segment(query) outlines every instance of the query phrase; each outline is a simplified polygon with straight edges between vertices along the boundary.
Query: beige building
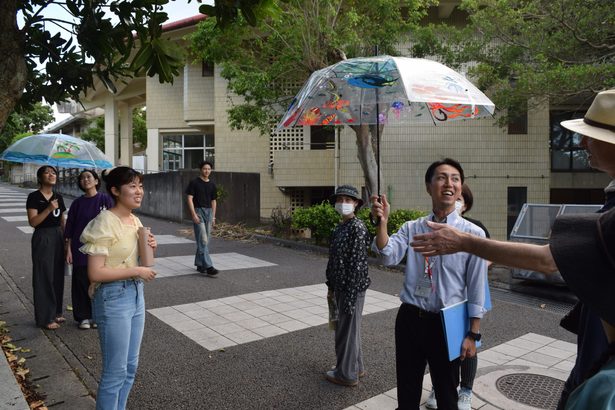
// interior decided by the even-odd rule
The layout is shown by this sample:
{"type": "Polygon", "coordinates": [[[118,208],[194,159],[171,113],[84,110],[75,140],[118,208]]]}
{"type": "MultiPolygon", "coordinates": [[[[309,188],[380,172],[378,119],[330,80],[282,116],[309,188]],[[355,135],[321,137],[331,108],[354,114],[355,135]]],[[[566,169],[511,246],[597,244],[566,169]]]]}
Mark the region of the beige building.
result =
{"type": "MultiPolygon", "coordinates": [[[[260,173],[260,217],[269,218],[274,207],[293,208],[319,202],[330,195],[336,183],[348,183],[363,187],[362,173],[357,158],[354,134],[349,128],[342,129],[337,145],[335,134],[315,127],[298,127],[270,135],[261,135],[257,132],[230,130],[227,119],[228,102],[236,97],[229,94],[217,68],[204,63],[188,63],[173,84],[160,84],[157,78],[136,78],[118,85],[117,93],[111,94],[100,84],[82,100],[86,109],[103,108],[105,117],[105,139],[107,155],[119,164],[132,165],[131,111],[137,106],[146,106],[148,135],[145,172],[165,172],[194,167],[204,158],[213,160],[216,170],[260,173]]],[[[609,182],[607,177],[582,168],[583,164],[574,161],[575,148],[567,145],[551,152],[553,113],[547,105],[541,109],[529,112],[527,118],[506,128],[498,127],[495,119],[471,120],[451,123],[436,127],[431,125],[384,126],[381,161],[385,185],[382,191],[388,194],[394,208],[430,209],[430,202],[423,183],[424,172],[432,161],[445,157],[456,158],[464,166],[467,182],[474,192],[475,204],[470,216],[482,221],[496,238],[504,239],[523,203],[578,202],[601,202],[601,189],[609,182]]],[[[165,33],[180,43],[203,17],[196,17],[165,25],[165,33]]],[[[449,17],[455,8],[445,4],[440,11],[439,19],[449,17]]]]}

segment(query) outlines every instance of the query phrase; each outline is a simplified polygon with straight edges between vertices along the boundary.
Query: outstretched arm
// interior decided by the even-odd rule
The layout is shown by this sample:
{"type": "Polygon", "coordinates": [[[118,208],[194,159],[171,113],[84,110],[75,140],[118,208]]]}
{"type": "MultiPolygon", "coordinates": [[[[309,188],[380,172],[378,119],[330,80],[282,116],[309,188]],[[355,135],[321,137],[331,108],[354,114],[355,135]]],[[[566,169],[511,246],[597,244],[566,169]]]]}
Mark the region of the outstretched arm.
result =
{"type": "Polygon", "coordinates": [[[428,256],[450,254],[460,252],[467,252],[491,261],[508,266],[537,271],[548,274],[554,273],[558,270],[548,245],[537,245],[522,243],[499,241],[483,238],[462,232],[448,225],[426,222],[433,232],[415,235],[411,244],[414,250],[428,256]]]}

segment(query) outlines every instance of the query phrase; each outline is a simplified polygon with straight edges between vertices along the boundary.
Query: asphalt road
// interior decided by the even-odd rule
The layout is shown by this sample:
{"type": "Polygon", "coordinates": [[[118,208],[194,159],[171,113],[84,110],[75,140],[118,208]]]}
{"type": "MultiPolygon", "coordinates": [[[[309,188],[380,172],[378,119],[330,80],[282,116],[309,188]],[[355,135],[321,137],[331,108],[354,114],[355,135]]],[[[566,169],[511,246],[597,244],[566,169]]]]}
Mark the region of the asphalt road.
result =
{"type": "MultiPolygon", "coordinates": [[[[324,372],[335,364],[333,334],[324,324],[219,350],[209,351],[149,313],[147,315],[137,378],[129,400],[129,409],[342,409],[377,395],[395,387],[394,342],[394,323],[397,309],[364,315],[362,332],[364,357],[368,374],[356,388],[345,388],[333,385],[324,380],[324,372]]],[[[275,266],[221,271],[218,277],[212,278],[196,274],[159,278],[145,285],[146,309],[170,306],[262,291],[323,283],[326,264],[326,255],[263,243],[214,239],[211,244],[211,254],[233,252],[270,262],[275,266]]],[[[484,335],[483,350],[530,332],[574,342],[573,336],[558,326],[561,313],[548,308],[553,304],[549,300],[523,299],[511,302],[495,292],[493,302],[494,308],[484,319],[481,327],[484,335]]],[[[96,332],[79,330],[71,320],[56,332],[41,332],[34,327],[33,317],[26,315],[16,331],[26,334],[44,333],[67,363],[57,365],[68,365],[78,376],[78,381],[91,393],[96,391],[101,359],[96,332]]],[[[32,290],[31,279],[30,236],[16,228],[28,224],[0,219],[0,264],[6,272],[7,281],[27,309],[31,310],[32,290]]],[[[93,408],[92,400],[78,401],[71,393],[88,400],[87,393],[74,393],[74,388],[61,391],[43,379],[37,382],[48,396],[48,404],[56,404],[53,408],[93,408]]],[[[398,295],[402,278],[401,272],[370,266],[371,289],[391,295],[398,295]]],[[[151,227],[154,234],[184,236],[189,226],[141,216],[142,223],[151,227]]],[[[156,257],[192,255],[195,247],[193,243],[159,246],[156,257]]],[[[49,373],[54,364],[40,360],[30,366],[32,377],[49,373]]],[[[66,277],[64,305],[70,304],[70,278],[66,277]]],[[[0,184],[0,188],[28,192],[9,185],[0,184]]],[[[20,343],[26,347],[31,336],[24,336],[20,343]]],[[[71,312],[66,312],[66,318],[72,319],[71,312]]]]}

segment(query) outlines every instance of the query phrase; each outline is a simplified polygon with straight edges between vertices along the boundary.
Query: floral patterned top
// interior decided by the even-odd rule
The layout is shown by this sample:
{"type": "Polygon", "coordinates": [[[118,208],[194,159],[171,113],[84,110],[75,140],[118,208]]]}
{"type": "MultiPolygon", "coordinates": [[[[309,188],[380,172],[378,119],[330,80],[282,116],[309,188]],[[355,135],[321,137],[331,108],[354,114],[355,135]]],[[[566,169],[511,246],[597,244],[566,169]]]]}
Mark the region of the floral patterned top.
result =
{"type": "Polygon", "coordinates": [[[362,221],[355,217],[339,224],[334,230],[330,246],[328,263],[326,271],[326,286],[331,290],[345,293],[343,304],[337,308],[348,315],[353,313],[358,293],[366,290],[371,283],[368,273],[367,251],[370,240],[367,229],[362,221]]]}

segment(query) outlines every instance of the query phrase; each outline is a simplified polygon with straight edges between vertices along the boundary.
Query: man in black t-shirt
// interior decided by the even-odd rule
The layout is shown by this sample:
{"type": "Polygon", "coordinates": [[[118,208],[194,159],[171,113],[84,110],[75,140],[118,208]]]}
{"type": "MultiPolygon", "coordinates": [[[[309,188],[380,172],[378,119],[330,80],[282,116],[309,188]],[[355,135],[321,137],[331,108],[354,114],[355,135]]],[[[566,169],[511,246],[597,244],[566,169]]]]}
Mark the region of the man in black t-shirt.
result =
{"type": "Polygon", "coordinates": [[[212,164],[207,161],[202,161],[199,165],[201,175],[190,182],[185,192],[187,196],[187,202],[193,222],[194,226],[195,239],[197,244],[197,249],[195,257],[195,265],[198,272],[210,275],[215,275],[219,272],[214,266],[209,254],[208,245],[212,228],[215,224],[216,217],[217,197],[217,189],[214,182],[210,181],[209,177],[212,171],[212,164]]]}

